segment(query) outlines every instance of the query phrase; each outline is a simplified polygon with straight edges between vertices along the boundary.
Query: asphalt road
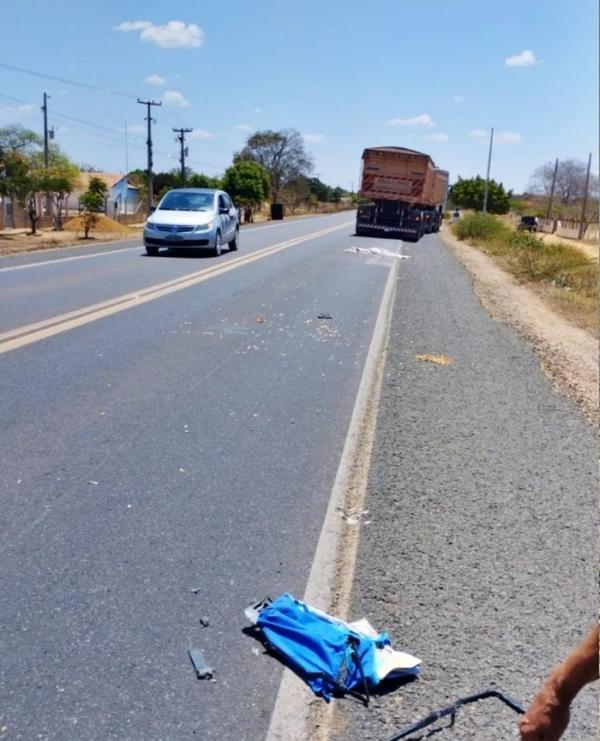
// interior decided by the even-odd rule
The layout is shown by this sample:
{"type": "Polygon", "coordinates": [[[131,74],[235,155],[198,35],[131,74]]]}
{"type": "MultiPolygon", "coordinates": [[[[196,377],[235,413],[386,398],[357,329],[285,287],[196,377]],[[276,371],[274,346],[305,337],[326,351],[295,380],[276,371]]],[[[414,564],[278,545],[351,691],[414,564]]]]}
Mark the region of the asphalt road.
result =
{"type": "MultiPolygon", "coordinates": [[[[326,235],[298,244],[185,289],[0,354],[0,524],[2,535],[0,550],[0,727],[7,739],[263,739],[282,672],[276,661],[257,652],[258,644],[244,633],[243,609],[251,600],[286,590],[303,593],[345,437],[390,264],[343,253],[355,240],[351,225],[326,235]],[[196,680],[186,652],[191,646],[199,647],[215,670],[215,682],[196,680]],[[209,616],[209,628],[199,625],[201,616],[209,616]]],[[[105,246],[92,258],[70,250],[0,261],[1,329],[4,333],[137,290],[242,258],[284,241],[352,221],[352,214],[340,214],[243,231],[240,252],[220,258],[147,257],[132,243],[105,246]]]]}
{"type": "MultiPolygon", "coordinates": [[[[468,276],[434,235],[415,245],[354,238],[350,226],[270,254],[267,247],[349,221],[344,213],[243,232],[240,252],[218,259],[179,257],[146,258],[132,243],[102,247],[95,258],[71,250],[0,261],[0,334],[37,322],[48,322],[49,336],[0,355],[0,563],[0,728],[7,739],[264,739],[282,671],[244,631],[243,607],[253,599],[287,590],[303,594],[389,268],[387,260],[343,253],[350,244],[396,247],[415,256],[401,263],[368,492],[369,525],[363,525],[350,617],[364,616],[424,662],[420,680],[376,696],[369,711],[351,701],[337,701],[336,739],[384,739],[395,730],[463,694],[494,684],[526,702],[550,667],[572,646],[595,618],[596,444],[594,432],[571,403],[555,394],[532,353],[510,329],[490,319],[475,296],[468,276]],[[197,284],[54,335],[50,318],[218,266],[234,266],[197,284]],[[200,648],[215,671],[215,683],[196,680],[186,654],[191,645],[200,648]],[[416,353],[444,353],[453,360],[446,367],[418,362],[416,353]],[[266,256],[235,268],[235,259],[266,256]]],[[[515,716],[493,703],[460,714],[454,727],[438,737],[489,741],[515,737],[515,716]]],[[[593,690],[576,702],[570,739],[592,739],[596,715],[593,690]]]]}
{"type": "MultiPolygon", "coordinates": [[[[334,741],[385,740],[414,722],[464,696],[495,686],[527,705],[552,667],[566,656],[597,621],[598,513],[597,432],[570,401],[555,392],[533,353],[512,329],[488,317],[472,289],[471,278],[437,238],[430,236],[405,249],[416,258],[401,264],[366,502],[369,524],[363,524],[349,618],[367,617],[376,628],[388,631],[396,646],[423,659],[421,678],[403,687],[384,685],[367,710],[351,700],[337,702],[334,741]],[[443,354],[453,361],[445,366],[418,361],[417,354],[443,354]]],[[[460,710],[451,729],[447,719],[409,738],[416,741],[432,730],[438,740],[495,741],[517,738],[517,715],[498,700],[490,699],[460,710]]],[[[573,702],[571,726],[563,738],[578,741],[597,739],[598,715],[597,686],[590,686],[573,702]]]]}

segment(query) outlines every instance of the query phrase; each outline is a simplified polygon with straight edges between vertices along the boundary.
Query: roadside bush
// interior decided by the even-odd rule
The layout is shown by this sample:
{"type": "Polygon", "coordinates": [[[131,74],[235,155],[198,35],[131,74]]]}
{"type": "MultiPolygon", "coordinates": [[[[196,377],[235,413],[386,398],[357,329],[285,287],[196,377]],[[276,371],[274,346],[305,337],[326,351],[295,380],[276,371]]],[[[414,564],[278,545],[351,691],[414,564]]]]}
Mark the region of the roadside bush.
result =
{"type": "Polygon", "coordinates": [[[511,229],[505,223],[495,216],[490,214],[476,213],[472,213],[460,218],[453,227],[453,231],[457,238],[463,240],[482,241],[507,240],[510,236],[511,229]]]}
{"type": "Polygon", "coordinates": [[[540,250],[544,248],[544,242],[533,233],[526,231],[517,231],[510,235],[509,242],[510,246],[517,249],[532,250],[540,250]]]}

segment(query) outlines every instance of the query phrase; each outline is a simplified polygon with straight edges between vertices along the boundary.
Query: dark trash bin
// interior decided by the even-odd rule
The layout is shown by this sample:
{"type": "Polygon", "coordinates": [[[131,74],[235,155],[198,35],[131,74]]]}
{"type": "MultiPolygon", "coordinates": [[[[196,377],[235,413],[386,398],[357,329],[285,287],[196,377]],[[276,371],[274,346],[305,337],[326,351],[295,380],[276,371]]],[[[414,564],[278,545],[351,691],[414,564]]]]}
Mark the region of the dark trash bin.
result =
{"type": "Polygon", "coordinates": [[[284,211],[283,204],[271,204],[270,210],[271,220],[282,220],[284,217],[284,211]]]}

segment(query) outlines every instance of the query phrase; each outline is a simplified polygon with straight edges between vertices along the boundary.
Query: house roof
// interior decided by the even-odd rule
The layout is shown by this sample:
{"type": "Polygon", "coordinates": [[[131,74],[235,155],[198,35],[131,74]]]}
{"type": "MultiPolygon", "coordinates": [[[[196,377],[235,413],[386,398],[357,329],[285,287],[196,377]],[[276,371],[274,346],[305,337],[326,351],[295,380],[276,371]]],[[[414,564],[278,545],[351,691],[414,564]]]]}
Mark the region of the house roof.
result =
{"type": "MultiPolygon", "coordinates": [[[[104,182],[109,190],[127,177],[122,173],[89,172],[80,172],[80,183],[84,190],[88,189],[91,178],[98,178],[104,182]]],[[[137,189],[137,186],[128,181],[128,187],[137,189]]]]}

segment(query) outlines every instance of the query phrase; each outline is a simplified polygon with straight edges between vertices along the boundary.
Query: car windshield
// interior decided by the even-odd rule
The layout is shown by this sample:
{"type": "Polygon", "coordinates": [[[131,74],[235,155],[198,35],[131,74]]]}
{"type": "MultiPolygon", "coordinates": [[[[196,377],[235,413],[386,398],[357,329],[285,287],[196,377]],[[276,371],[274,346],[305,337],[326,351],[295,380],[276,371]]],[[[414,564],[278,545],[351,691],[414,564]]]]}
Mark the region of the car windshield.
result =
{"type": "Polygon", "coordinates": [[[214,194],[210,193],[194,193],[178,192],[174,191],[167,194],[159,205],[159,210],[197,211],[206,211],[212,208],[214,203],[214,194]]]}
{"type": "Polygon", "coordinates": [[[534,224],[535,222],[535,217],[533,216],[526,216],[522,217],[521,222],[527,224],[534,224]]]}

